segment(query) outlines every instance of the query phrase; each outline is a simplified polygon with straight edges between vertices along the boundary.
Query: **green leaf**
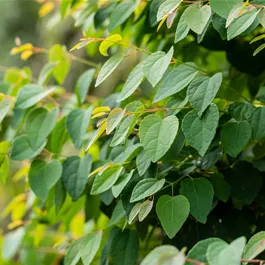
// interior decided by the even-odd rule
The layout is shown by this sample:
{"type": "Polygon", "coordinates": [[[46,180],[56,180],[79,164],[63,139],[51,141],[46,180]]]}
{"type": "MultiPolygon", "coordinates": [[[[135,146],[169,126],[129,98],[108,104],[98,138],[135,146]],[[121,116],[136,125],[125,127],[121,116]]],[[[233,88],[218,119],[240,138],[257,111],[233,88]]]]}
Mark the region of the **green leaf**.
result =
{"type": "Polygon", "coordinates": [[[47,63],[42,69],[40,72],[38,79],[38,85],[42,86],[46,84],[51,76],[56,65],[56,63],[47,63]]]}
{"type": "Polygon", "coordinates": [[[133,222],[136,218],[140,210],[142,204],[140,203],[136,203],[138,204],[135,204],[131,211],[129,215],[128,222],[128,224],[132,224],[133,222]]]}
{"type": "Polygon", "coordinates": [[[166,76],[161,84],[161,85],[157,92],[153,101],[155,103],[179,92],[189,85],[190,82],[194,79],[198,72],[196,68],[196,65],[192,63],[187,63],[181,65],[174,69],[167,75],[166,76]]]}
{"type": "Polygon", "coordinates": [[[157,13],[160,6],[164,1],[165,3],[165,0],[155,0],[151,1],[149,10],[149,14],[150,26],[153,27],[157,25],[158,24],[157,17],[157,13]]]}
{"type": "Polygon", "coordinates": [[[66,117],[63,117],[56,125],[54,129],[50,135],[49,136],[47,145],[47,149],[51,151],[52,153],[59,154],[68,137],[68,132],[66,128],[66,117]]]}
{"type": "Polygon", "coordinates": [[[253,56],[255,56],[265,48],[265,44],[261,44],[253,53],[253,56]]]}
{"type": "Polygon", "coordinates": [[[86,155],[82,158],[81,158],[77,156],[71,156],[66,159],[63,163],[63,167],[62,180],[66,189],[74,201],[78,200],[81,196],[85,188],[88,181],[88,176],[90,172],[92,163],[92,159],[90,155],[86,155]]]}
{"type": "MultiPolygon", "coordinates": [[[[4,184],[5,184],[8,177],[9,169],[9,159],[7,154],[1,154],[0,157],[0,178],[3,183],[4,184]]],[[[7,143],[6,142],[2,142],[0,145],[0,147],[3,143],[7,143]]]]}
{"type": "Polygon", "coordinates": [[[64,202],[66,198],[66,190],[63,184],[62,179],[61,179],[56,183],[55,188],[55,192],[54,201],[56,212],[57,214],[61,208],[62,207],[64,202]]]}
{"type": "MultiPolygon", "coordinates": [[[[187,258],[194,260],[196,260],[199,262],[205,263],[207,262],[206,255],[207,250],[210,245],[215,242],[224,242],[224,241],[218,238],[207,238],[207,239],[200,241],[192,247],[188,253],[187,258]]],[[[190,262],[186,262],[185,265],[192,265],[194,264],[190,262]]]]}
{"type": "Polygon", "coordinates": [[[101,84],[104,80],[108,78],[111,74],[118,66],[123,59],[124,57],[124,55],[119,53],[117,53],[111,57],[105,62],[100,71],[96,80],[96,84],[95,85],[96,87],[101,84]]]}
{"type": "Polygon", "coordinates": [[[213,242],[208,246],[206,254],[207,260],[209,264],[210,265],[217,265],[218,260],[218,256],[222,250],[224,250],[229,244],[224,241],[220,240],[221,241],[217,241],[213,242]]]}
{"type": "Polygon", "coordinates": [[[167,69],[171,61],[174,51],[173,45],[165,56],[159,59],[154,63],[152,65],[148,72],[147,78],[150,83],[151,83],[153,87],[155,87],[159,81],[160,81],[167,69]]]}
{"type": "Polygon", "coordinates": [[[139,242],[138,238],[137,233],[135,230],[131,230],[125,229],[127,230],[121,231],[121,230],[117,232],[111,244],[110,254],[112,258],[113,265],[135,265],[138,257],[139,246],[139,242]]]}
{"type": "Polygon", "coordinates": [[[56,80],[59,84],[62,84],[63,83],[66,76],[67,75],[70,68],[70,59],[65,48],[58,44],[57,44],[53,46],[52,47],[49,52],[49,61],[51,62],[55,62],[56,64],[55,68],[53,70],[53,74],[56,80]]]}
{"type": "Polygon", "coordinates": [[[140,176],[143,176],[147,170],[150,166],[151,164],[151,160],[146,154],[144,150],[142,149],[140,153],[137,155],[136,160],[136,165],[138,172],[140,176]]]}
{"type": "Polygon", "coordinates": [[[139,212],[139,221],[142,222],[147,216],[151,211],[153,206],[154,202],[153,200],[147,200],[145,201],[141,204],[141,206],[139,212]]]}
{"type": "Polygon", "coordinates": [[[214,193],[216,197],[220,200],[224,202],[228,202],[227,201],[229,197],[231,192],[231,188],[229,184],[225,181],[223,175],[220,173],[216,173],[211,176],[210,180],[212,184],[214,189],[214,193]]]}
{"type": "Polygon", "coordinates": [[[27,135],[22,135],[16,138],[15,138],[12,144],[12,146],[10,158],[13,160],[21,160],[30,159],[35,157],[39,154],[40,154],[46,144],[46,140],[39,146],[38,147],[33,149],[31,145],[30,141],[27,135]]]}
{"type": "Polygon", "coordinates": [[[211,265],[222,265],[227,264],[236,265],[240,265],[241,263],[241,259],[246,242],[246,238],[244,237],[240,237],[232,242],[231,244],[227,246],[217,254],[219,255],[214,259],[214,263],[209,264],[211,265]]]}
{"type": "Polygon", "coordinates": [[[64,18],[66,13],[69,7],[70,9],[72,2],[72,0],[62,0],[60,8],[61,19],[62,19],[64,18]]]}
{"type": "Polygon", "coordinates": [[[29,183],[31,188],[38,198],[39,197],[43,202],[47,199],[49,191],[50,191],[53,186],[54,186],[61,176],[62,172],[62,167],[61,163],[57,160],[53,160],[48,163],[42,160],[34,160],[31,165],[30,171],[29,174],[29,183]]]}
{"type": "Polygon", "coordinates": [[[125,187],[132,177],[134,172],[134,169],[129,172],[131,173],[128,173],[121,175],[115,184],[115,185],[112,186],[112,193],[115,198],[117,198],[121,193],[125,187]]]}
{"type": "Polygon", "coordinates": [[[123,170],[123,167],[117,165],[117,166],[110,167],[110,168],[106,170],[101,174],[97,174],[93,183],[91,191],[91,194],[94,195],[102,193],[105,191],[106,191],[112,187],[115,184],[123,170]]]}
{"type": "Polygon", "coordinates": [[[258,20],[260,24],[261,24],[264,29],[265,27],[265,13],[264,9],[260,11],[258,15],[258,20]]]}
{"type": "Polygon", "coordinates": [[[233,7],[228,16],[226,22],[226,28],[231,24],[233,20],[240,16],[240,13],[244,10],[246,6],[244,2],[239,2],[241,3],[238,3],[233,7]]]}
{"type": "Polygon", "coordinates": [[[251,136],[251,128],[249,124],[245,121],[242,121],[238,122],[232,122],[228,123],[222,128],[221,133],[221,138],[224,151],[225,152],[227,153],[231,156],[236,157],[245,147],[247,145],[249,140],[251,136]]]}
{"type": "MultiPolygon", "coordinates": [[[[158,51],[156,52],[155,52],[150,55],[142,62],[143,66],[142,70],[146,77],[147,75],[148,77],[149,72],[152,67],[156,62],[157,61],[162,58],[166,55],[166,53],[162,51],[158,51]]],[[[151,72],[150,74],[152,74],[151,72]]]]}
{"type": "Polygon", "coordinates": [[[2,122],[9,110],[11,106],[12,102],[10,99],[8,99],[4,98],[0,103],[0,123],[2,122]]]}
{"type": "Polygon", "coordinates": [[[122,203],[121,199],[116,205],[112,213],[111,218],[109,222],[108,227],[110,227],[116,225],[120,222],[122,221],[126,214],[122,204],[122,203]]]}
{"type": "Polygon", "coordinates": [[[146,256],[140,264],[141,265],[164,265],[168,264],[183,265],[181,264],[175,263],[171,263],[161,264],[160,259],[166,257],[173,257],[178,255],[179,253],[178,249],[176,247],[169,245],[163,245],[155,248],[146,256]]]}
{"type": "Polygon", "coordinates": [[[195,33],[200,34],[202,33],[208,22],[211,16],[211,9],[209,5],[205,5],[200,8],[199,5],[192,5],[187,8],[187,9],[185,17],[186,22],[189,28],[191,28],[195,33]]]}
{"type": "Polygon", "coordinates": [[[64,260],[64,265],[77,265],[80,259],[81,258],[84,265],[90,265],[95,256],[100,246],[101,241],[102,237],[102,232],[100,229],[99,231],[91,233],[85,236],[80,238],[72,243],[67,249],[64,260]]]}
{"type": "Polygon", "coordinates": [[[163,228],[168,236],[169,238],[173,238],[180,229],[185,222],[188,217],[190,211],[190,207],[189,202],[187,198],[181,195],[176,196],[172,197],[168,195],[164,195],[159,198],[157,203],[156,206],[156,212],[161,223],[163,228]]]}
{"type": "Polygon", "coordinates": [[[157,14],[157,21],[159,21],[163,19],[166,16],[171,13],[180,5],[181,1],[179,0],[166,0],[166,1],[162,3],[159,7],[157,14]]]}
{"type": "Polygon", "coordinates": [[[75,89],[75,92],[78,98],[79,104],[82,104],[85,100],[87,94],[89,90],[89,88],[93,80],[94,75],[95,75],[96,70],[92,68],[86,71],[81,75],[77,81],[75,89]]]}
{"type": "Polygon", "coordinates": [[[221,73],[217,73],[212,77],[201,77],[196,79],[192,81],[188,88],[187,92],[188,98],[192,106],[196,111],[200,119],[203,113],[211,103],[212,101],[215,97],[221,85],[222,81],[222,75],[221,73]]]}
{"type": "Polygon", "coordinates": [[[188,10],[189,9],[185,9],[185,10],[182,14],[179,20],[176,30],[174,43],[176,43],[184,39],[188,34],[190,30],[190,28],[186,22],[186,10],[188,10]]]}
{"type": "Polygon", "coordinates": [[[174,96],[170,97],[168,101],[167,102],[165,107],[169,109],[168,111],[168,115],[175,115],[179,113],[182,109],[183,108],[187,105],[188,101],[188,98],[185,92],[185,95],[180,95],[184,93],[181,92],[174,96]]]}
{"type": "Polygon", "coordinates": [[[110,32],[111,31],[115,29],[117,27],[125,22],[134,11],[136,7],[137,7],[139,3],[138,1],[128,0],[124,2],[119,3],[111,14],[109,18],[109,24],[108,28],[110,32]]]}
{"type": "Polygon", "coordinates": [[[21,246],[22,241],[25,235],[25,228],[23,227],[21,227],[17,229],[6,234],[3,240],[2,251],[2,255],[3,259],[8,260],[12,259],[20,248],[21,246]]]}
{"type": "Polygon", "coordinates": [[[142,144],[147,155],[151,160],[152,162],[156,162],[162,157],[166,154],[173,142],[178,132],[179,122],[176,116],[171,115],[163,119],[159,116],[154,114],[146,117],[141,123],[139,131],[141,144],[142,144]]]}
{"type": "Polygon", "coordinates": [[[243,102],[235,102],[230,105],[229,106],[228,111],[232,117],[238,121],[248,120],[253,114],[255,112],[255,108],[252,104],[243,102]]]}
{"type": "Polygon", "coordinates": [[[214,28],[220,35],[222,39],[222,40],[226,40],[227,38],[227,31],[225,26],[226,24],[226,19],[225,19],[217,14],[215,13],[213,13],[212,18],[212,23],[214,28]]]}
{"type": "Polygon", "coordinates": [[[110,134],[118,125],[121,121],[126,111],[120,108],[116,108],[112,110],[109,115],[106,122],[106,134],[110,134]]]}
{"type": "Polygon", "coordinates": [[[236,163],[236,165],[225,174],[225,178],[231,187],[231,196],[245,204],[249,205],[254,201],[258,194],[262,186],[263,181],[262,177],[257,169],[253,167],[253,165],[248,162],[244,161],[239,161],[241,162],[236,163]]]}
{"type": "Polygon", "coordinates": [[[139,63],[131,72],[128,77],[121,92],[118,97],[117,102],[123,101],[125,99],[132,95],[133,93],[139,86],[142,82],[144,78],[143,67],[143,63],[139,63]]]}
{"type": "MultiPolygon", "coordinates": [[[[251,260],[255,258],[261,253],[265,250],[265,243],[264,245],[265,239],[265,232],[263,231],[261,231],[250,238],[244,250],[243,259],[251,260]]],[[[249,264],[246,262],[242,263],[245,264],[249,264]]]]}
{"type": "Polygon", "coordinates": [[[261,107],[254,110],[254,112],[249,121],[252,128],[252,138],[256,140],[259,140],[265,137],[265,125],[264,121],[265,117],[265,107],[261,107]]]}
{"type": "Polygon", "coordinates": [[[219,113],[217,108],[215,104],[211,104],[205,112],[201,119],[200,119],[194,110],[189,112],[184,118],[182,122],[182,130],[184,134],[190,145],[196,149],[201,156],[205,154],[211,143],[215,135],[218,123],[219,117],[219,113]]]}
{"type": "Polygon", "coordinates": [[[208,214],[209,214],[212,208],[213,203],[214,191],[212,185],[208,180],[204,178],[200,178],[192,179],[189,178],[182,181],[181,184],[180,190],[180,194],[185,196],[189,201],[190,205],[190,212],[196,220],[197,220],[202,223],[206,223],[208,214]]]}
{"type": "Polygon", "coordinates": [[[84,138],[85,135],[89,124],[93,108],[94,107],[91,107],[86,110],[78,109],[74,109],[67,117],[66,122],[66,126],[71,139],[77,149],[80,149],[82,146],[84,138]]]}
{"type": "Polygon", "coordinates": [[[133,101],[126,106],[125,111],[128,112],[133,112],[133,114],[130,114],[123,119],[116,129],[115,133],[111,142],[110,146],[113,147],[125,142],[125,141],[128,137],[136,124],[138,117],[142,114],[144,114],[144,106],[141,102],[137,101],[133,101]]]}
{"type": "Polygon", "coordinates": [[[116,163],[122,163],[131,161],[138,153],[142,146],[138,143],[133,145],[132,145],[124,149],[124,151],[119,154],[113,161],[116,163]]]}
{"type": "Polygon", "coordinates": [[[19,91],[17,96],[15,104],[15,108],[20,109],[26,109],[34,105],[43,99],[54,91],[54,89],[50,89],[45,91],[41,86],[33,84],[27,84],[29,85],[22,86],[19,91]]]}
{"type": "Polygon", "coordinates": [[[83,261],[84,265],[88,265],[91,264],[91,263],[96,255],[96,254],[99,249],[102,237],[102,230],[99,230],[99,231],[91,233],[86,237],[85,243],[80,251],[81,260],[83,261]]]}
{"type": "Polygon", "coordinates": [[[227,18],[233,7],[238,3],[242,2],[242,0],[210,0],[210,6],[215,13],[216,13],[220,16],[224,18],[227,18]]]}
{"type": "Polygon", "coordinates": [[[56,124],[56,120],[60,109],[56,108],[53,109],[49,112],[47,109],[43,108],[37,108],[30,112],[27,118],[25,126],[25,132],[33,149],[37,149],[38,147],[39,146],[45,142],[47,137],[51,132],[56,124]]]}
{"type": "Polygon", "coordinates": [[[227,33],[227,39],[230,40],[234,38],[242,33],[249,28],[256,18],[259,12],[259,10],[257,11],[254,7],[254,9],[247,12],[242,15],[234,20],[233,21],[228,28],[227,33]]]}
{"type": "Polygon", "coordinates": [[[132,194],[130,200],[131,203],[134,202],[141,200],[154,194],[160,190],[163,186],[165,182],[165,179],[158,180],[154,178],[147,178],[138,182],[134,188],[132,192],[132,194]]]}
{"type": "Polygon", "coordinates": [[[115,8],[117,4],[118,3],[114,2],[107,5],[100,9],[97,9],[94,18],[94,25],[96,30],[100,29],[103,25],[104,23],[111,13],[115,8]]]}

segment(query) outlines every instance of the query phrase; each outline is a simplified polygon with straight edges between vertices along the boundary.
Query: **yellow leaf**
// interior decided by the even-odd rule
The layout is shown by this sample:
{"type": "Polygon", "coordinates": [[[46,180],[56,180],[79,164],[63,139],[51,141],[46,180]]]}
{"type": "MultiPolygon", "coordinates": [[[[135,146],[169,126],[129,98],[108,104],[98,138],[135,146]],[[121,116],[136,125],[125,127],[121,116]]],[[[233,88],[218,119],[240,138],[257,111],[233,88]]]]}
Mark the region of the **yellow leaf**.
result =
{"type": "Polygon", "coordinates": [[[10,229],[10,230],[22,225],[23,223],[23,221],[21,220],[17,220],[15,221],[14,221],[9,224],[8,225],[8,229],[10,229]]]}
{"type": "Polygon", "coordinates": [[[37,224],[34,230],[34,237],[33,235],[34,243],[34,247],[40,246],[39,245],[41,241],[44,237],[45,236],[45,232],[46,226],[42,224],[37,224]]]}
{"type": "Polygon", "coordinates": [[[87,150],[93,145],[104,132],[106,129],[106,122],[102,124],[97,130],[90,141],[86,149],[87,150]]]}
{"type": "Polygon", "coordinates": [[[24,52],[24,51],[28,51],[33,49],[33,45],[31,43],[27,43],[18,47],[14,47],[10,52],[11,55],[13,55],[24,52]]]}
{"type": "Polygon", "coordinates": [[[255,42],[265,38],[265,34],[263,34],[261,35],[256,37],[249,43],[251,44],[255,42]]]}
{"type": "Polygon", "coordinates": [[[98,120],[98,121],[96,125],[98,127],[105,122],[106,122],[107,118],[105,118],[98,120]]]}
{"type": "Polygon", "coordinates": [[[99,113],[98,113],[92,116],[92,119],[104,116],[106,113],[107,112],[101,112],[99,113]]]}
{"type": "Polygon", "coordinates": [[[15,182],[16,182],[22,179],[22,178],[27,176],[30,168],[29,162],[28,164],[27,162],[26,166],[17,171],[12,178],[15,182]]]}
{"type": "Polygon", "coordinates": [[[26,60],[34,53],[32,51],[26,51],[21,54],[21,58],[22,60],[26,60]]]}
{"type": "Polygon", "coordinates": [[[84,226],[85,218],[84,214],[80,213],[77,213],[72,219],[70,225],[70,230],[76,239],[82,236],[84,232],[84,226]]]}
{"type": "Polygon", "coordinates": [[[5,141],[4,141],[0,143],[0,154],[7,154],[9,149],[11,145],[11,142],[5,141]]]}
{"type": "Polygon", "coordinates": [[[103,167],[104,166],[100,167],[91,172],[88,176],[89,177],[93,176],[94,175],[100,171],[103,167]]]}
{"type": "Polygon", "coordinates": [[[165,16],[160,22],[158,26],[157,31],[159,31],[159,30],[162,26],[168,17],[168,15],[165,15],[165,16]]]}
{"type": "Polygon", "coordinates": [[[42,17],[43,17],[47,15],[52,11],[53,11],[55,6],[54,2],[47,2],[43,4],[39,10],[39,16],[42,17]]]}
{"type": "Polygon", "coordinates": [[[108,52],[107,52],[109,47],[111,47],[111,46],[119,43],[122,39],[121,35],[117,34],[113,34],[115,35],[112,35],[108,37],[103,41],[101,43],[99,47],[99,49],[100,53],[104,56],[108,56],[108,52]]]}
{"type": "Polygon", "coordinates": [[[107,112],[111,110],[108,106],[101,106],[103,107],[98,107],[93,110],[92,115],[102,112],[107,112]]]}

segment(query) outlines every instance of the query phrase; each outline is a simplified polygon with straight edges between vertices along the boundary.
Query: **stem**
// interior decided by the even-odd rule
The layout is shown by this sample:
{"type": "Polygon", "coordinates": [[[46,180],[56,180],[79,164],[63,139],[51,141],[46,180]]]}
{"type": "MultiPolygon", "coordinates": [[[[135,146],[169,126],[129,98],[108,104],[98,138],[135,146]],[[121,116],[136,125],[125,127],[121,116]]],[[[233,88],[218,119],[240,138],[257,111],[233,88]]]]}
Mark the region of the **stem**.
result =
{"type": "Polygon", "coordinates": [[[186,258],[186,261],[192,263],[196,265],[206,265],[206,263],[198,261],[199,260],[189,259],[191,258],[186,258]]]}

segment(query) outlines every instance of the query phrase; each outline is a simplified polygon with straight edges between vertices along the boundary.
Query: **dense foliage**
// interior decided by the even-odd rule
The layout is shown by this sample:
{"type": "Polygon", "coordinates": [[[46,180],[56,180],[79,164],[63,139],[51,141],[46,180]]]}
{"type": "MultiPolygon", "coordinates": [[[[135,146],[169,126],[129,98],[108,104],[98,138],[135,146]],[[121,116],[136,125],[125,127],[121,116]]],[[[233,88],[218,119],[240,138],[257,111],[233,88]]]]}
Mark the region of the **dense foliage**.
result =
{"type": "Polygon", "coordinates": [[[251,263],[263,264],[262,253],[265,249],[265,198],[264,194],[265,150],[265,89],[264,85],[265,55],[265,1],[217,0],[206,1],[154,0],[97,1],[75,0],[48,1],[41,0],[39,15],[44,19],[56,21],[72,18],[78,31],[84,35],[71,50],[58,43],[48,49],[29,43],[21,44],[19,39],[10,54],[20,54],[23,61],[42,53],[47,55],[47,61],[36,79],[29,68],[8,68],[0,85],[1,158],[0,177],[3,183],[10,181],[23,186],[24,190],[9,203],[2,214],[2,219],[9,220],[8,232],[2,235],[0,264],[49,264],[154,265],[206,265],[236,265],[251,263]],[[73,62],[84,63],[88,69],[78,78],[71,94],[65,89],[65,78],[71,74],[73,62]],[[100,86],[108,87],[110,78],[117,72],[115,90],[106,98],[93,96],[100,86]],[[89,58],[106,58],[103,64],[75,55],[78,49],[86,49],[89,58]]]}

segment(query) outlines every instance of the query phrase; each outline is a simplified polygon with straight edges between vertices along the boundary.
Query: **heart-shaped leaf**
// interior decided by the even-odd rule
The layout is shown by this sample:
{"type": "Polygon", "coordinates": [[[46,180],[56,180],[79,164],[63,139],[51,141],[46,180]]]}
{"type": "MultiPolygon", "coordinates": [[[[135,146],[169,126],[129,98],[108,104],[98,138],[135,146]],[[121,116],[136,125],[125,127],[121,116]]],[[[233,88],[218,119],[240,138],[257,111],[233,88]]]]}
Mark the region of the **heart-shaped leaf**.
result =
{"type": "Polygon", "coordinates": [[[34,193],[43,201],[47,199],[50,189],[54,186],[61,176],[62,172],[62,167],[61,163],[57,160],[52,160],[51,162],[47,163],[45,161],[41,160],[36,160],[32,162],[29,174],[29,180],[30,186],[34,193]]]}
{"type": "Polygon", "coordinates": [[[140,140],[143,146],[146,153],[150,158],[152,162],[156,162],[168,151],[174,140],[178,132],[179,122],[176,116],[169,116],[164,119],[157,115],[148,115],[142,122],[140,126],[140,140]]]}
{"type": "Polygon", "coordinates": [[[199,5],[193,5],[187,8],[185,19],[187,24],[195,33],[200,34],[202,33],[207,24],[207,23],[211,16],[211,9],[209,5],[204,5],[204,6],[200,8],[199,5]]]}
{"type": "Polygon", "coordinates": [[[173,238],[180,229],[186,220],[189,214],[190,210],[190,205],[188,199],[184,196],[180,195],[173,197],[172,197],[168,195],[164,195],[159,198],[157,203],[156,206],[156,211],[159,219],[162,225],[162,226],[169,238],[173,238]]]}
{"type": "Polygon", "coordinates": [[[207,108],[201,119],[194,110],[189,112],[184,118],[182,122],[182,130],[184,134],[190,145],[196,149],[201,156],[205,154],[213,139],[215,135],[218,123],[219,117],[219,113],[216,105],[212,104],[207,108]]]}

